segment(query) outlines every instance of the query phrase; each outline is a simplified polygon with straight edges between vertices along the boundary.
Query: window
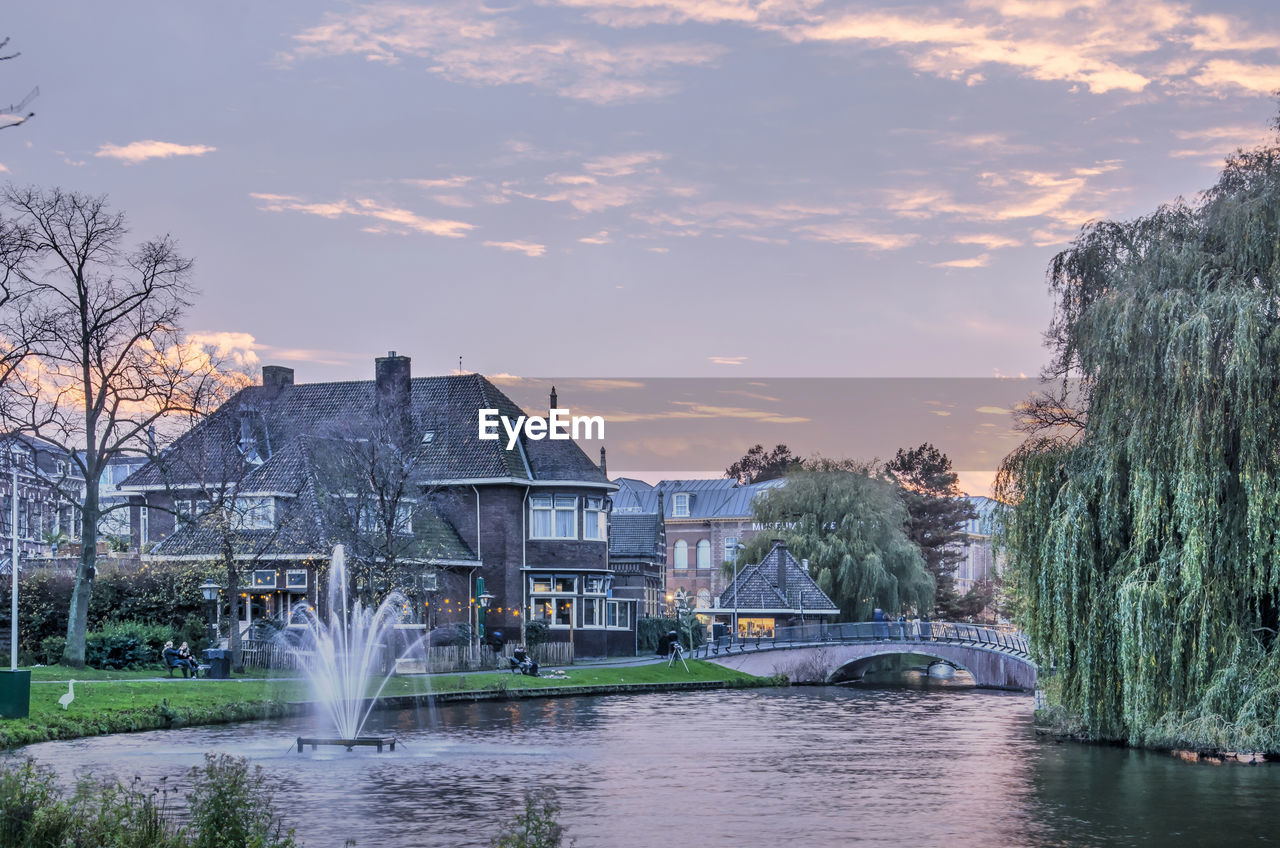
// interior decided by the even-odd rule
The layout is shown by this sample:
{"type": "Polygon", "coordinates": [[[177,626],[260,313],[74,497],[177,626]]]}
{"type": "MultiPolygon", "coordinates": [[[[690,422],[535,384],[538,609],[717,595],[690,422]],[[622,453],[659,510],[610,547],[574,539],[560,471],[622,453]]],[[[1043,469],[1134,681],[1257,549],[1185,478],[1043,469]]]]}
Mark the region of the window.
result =
{"type": "Polygon", "coordinates": [[[534,600],[531,604],[530,619],[536,621],[542,621],[551,624],[555,602],[553,599],[540,600],[534,600]]]}
{"type": "Polygon", "coordinates": [[[530,497],[531,517],[531,538],[544,538],[573,539],[577,538],[576,520],[577,516],[577,497],[568,495],[534,495],[530,497]]]}
{"type": "Polygon", "coordinates": [[[697,542],[697,567],[700,569],[709,569],[711,566],[711,546],[708,540],[704,539],[697,542]]]}
{"type": "Polygon", "coordinates": [[[572,627],[574,608],[574,600],[566,598],[555,599],[555,611],[554,615],[553,626],[560,627],[572,627]]]}
{"type": "Polygon", "coordinates": [[[175,519],[175,526],[181,527],[194,523],[196,519],[209,509],[210,503],[207,499],[186,499],[175,501],[175,508],[177,515],[175,519]]]}
{"type": "MultiPolygon", "coordinates": [[[[360,507],[360,528],[362,533],[380,535],[385,534],[384,515],[375,502],[360,507]]],[[[394,535],[412,535],[412,519],[414,504],[407,502],[396,503],[396,515],[393,529],[394,535]]]]}
{"type": "Polygon", "coordinates": [[[584,585],[583,594],[605,594],[605,578],[601,575],[588,575],[584,577],[584,585]]]}
{"type": "Polygon", "coordinates": [[[551,575],[539,575],[531,578],[531,593],[547,593],[552,591],[553,582],[551,575]]]}
{"type": "Polygon", "coordinates": [[[577,590],[577,576],[570,576],[559,575],[555,577],[553,591],[560,593],[564,593],[575,594],[577,590]]]}
{"type": "Polygon", "coordinates": [[[240,499],[238,506],[239,520],[239,529],[272,529],[275,525],[275,499],[270,497],[245,497],[240,499]]]}
{"type": "Polygon", "coordinates": [[[736,563],[739,555],[738,546],[738,538],[735,536],[727,536],[724,542],[724,561],[736,563]]]}
{"type": "Polygon", "coordinates": [[[601,599],[593,598],[581,600],[582,612],[582,627],[599,627],[604,626],[602,614],[604,601],[601,599]]]}
{"type": "Polygon", "coordinates": [[[290,590],[305,591],[307,587],[307,571],[304,569],[291,569],[286,572],[286,588],[290,590]]]}
{"type": "Polygon", "coordinates": [[[146,544],[149,540],[149,511],[147,507],[141,506],[139,514],[139,522],[140,544],[146,544]]]}
{"type": "Polygon", "coordinates": [[[672,517],[689,517],[690,495],[687,493],[678,493],[673,496],[672,513],[672,517]]]}
{"type": "Polygon", "coordinates": [[[624,628],[629,628],[630,624],[630,611],[629,604],[623,601],[609,601],[607,608],[608,615],[607,624],[608,627],[624,628]]]}
{"type": "Polygon", "coordinates": [[[703,609],[708,609],[711,605],[711,598],[709,590],[705,589],[700,589],[697,594],[697,607],[703,609]]]}
{"type": "Polygon", "coordinates": [[[277,577],[275,570],[266,569],[253,571],[252,588],[257,589],[275,589],[277,577]]]}
{"type": "Polygon", "coordinates": [[[677,569],[688,569],[688,546],[686,541],[682,539],[675,542],[674,551],[673,567],[677,569]]]}
{"type": "Polygon", "coordinates": [[[591,540],[606,540],[607,515],[603,508],[603,497],[588,497],[584,499],[583,532],[583,538],[591,540]]]}

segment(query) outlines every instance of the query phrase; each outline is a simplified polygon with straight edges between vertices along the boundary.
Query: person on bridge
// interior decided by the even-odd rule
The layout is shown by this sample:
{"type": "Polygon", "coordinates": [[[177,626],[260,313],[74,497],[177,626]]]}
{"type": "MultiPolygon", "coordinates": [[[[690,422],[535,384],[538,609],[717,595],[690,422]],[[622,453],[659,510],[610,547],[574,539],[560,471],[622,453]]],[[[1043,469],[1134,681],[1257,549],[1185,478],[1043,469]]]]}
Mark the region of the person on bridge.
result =
{"type": "Polygon", "coordinates": [[[900,639],[905,640],[909,638],[907,619],[905,613],[901,613],[898,619],[898,636],[900,639]]]}
{"type": "Polygon", "coordinates": [[[882,609],[876,608],[873,614],[873,620],[874,624],[873,631],[877,639],[886,639],[888,635],[888,620],[882,609]]]}
{"type": "Polygon", "coordinates": [[[932,628],[928,614],[926,613],[921,615],[919,625],[919,633],[922,641],[932,641],[932,628]]]}

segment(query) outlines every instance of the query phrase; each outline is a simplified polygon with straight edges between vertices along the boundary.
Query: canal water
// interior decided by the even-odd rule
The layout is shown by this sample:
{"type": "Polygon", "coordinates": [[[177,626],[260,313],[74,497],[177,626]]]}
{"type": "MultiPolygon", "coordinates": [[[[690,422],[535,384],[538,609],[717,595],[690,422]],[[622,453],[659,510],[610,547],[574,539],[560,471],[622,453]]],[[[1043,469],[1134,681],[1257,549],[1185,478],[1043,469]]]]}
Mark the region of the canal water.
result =
{"type": "Polygon", "coordinates": [[[1280,840],[1280,766],[1215,766],[1183,763],[1167,755],[1042,741],[1033,733],[1029,696],[958,690],[868,690],[828,687],[456,704],[429,710],[375,713],[368,730],[394,732],[402,742],[395,753],[328,751],[295,753],[293,737],[311,730],[306,720],[282,721],[115,736],[31,746],[24,751],[68,776],[88,772],[171,784],[207,750],[245,755],[264,768],[277,790],[277,804],[309,848],[340,846],[350,836],[361,846],[483,846],[517,807],[525,788],[554,787],[563,805],[562,820],[580,848],[692,846],[891,846],[1266,845],[1280,840]]]}

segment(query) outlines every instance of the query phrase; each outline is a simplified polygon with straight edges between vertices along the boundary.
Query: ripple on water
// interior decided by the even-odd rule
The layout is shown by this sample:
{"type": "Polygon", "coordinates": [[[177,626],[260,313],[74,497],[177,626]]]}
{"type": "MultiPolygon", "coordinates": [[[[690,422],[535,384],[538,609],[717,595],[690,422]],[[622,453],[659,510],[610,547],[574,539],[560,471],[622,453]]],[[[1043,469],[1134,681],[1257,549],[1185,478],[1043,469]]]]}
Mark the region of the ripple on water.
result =
{"type": "Polygon", "coordinates": [[[39,744],[26,751],[66,775],[86,772],[171,781],[212,749],[247,756],[270,774],[281,809],[310,848],[340,844],[350,835],[362,846],[483,846],[517,805],[524,788],[543,786],[559,791],[566,823],[582,848],[714,845],[1018,845],[1270,844],[1275,799],[1280,796],[1280,767],[1215,767],[1185,765],[1171,757],[1119,749],[1040,742],[1032,733],[1030,697],[986,692],[799,688],[464,704],[374,714],[366,731],[395,733],[401,741],[395,753],[329,751],[296,754],[292,739],[313,729],[298,719],[39,744]]]}

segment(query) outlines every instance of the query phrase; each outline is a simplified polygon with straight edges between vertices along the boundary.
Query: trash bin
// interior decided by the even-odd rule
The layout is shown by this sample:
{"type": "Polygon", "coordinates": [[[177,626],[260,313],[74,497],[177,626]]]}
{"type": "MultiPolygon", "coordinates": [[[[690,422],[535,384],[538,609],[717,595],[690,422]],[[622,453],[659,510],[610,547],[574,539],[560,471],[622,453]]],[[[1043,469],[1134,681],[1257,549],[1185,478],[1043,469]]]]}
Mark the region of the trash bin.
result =
{"type": "Polygon", "coordinates": [[[204,653],[209,667],[208,678],[213,679],[229,679],[231,675],[231,665],[232,651],[225,649],[206,649],[204,653]]]}
{"type": "Polygon", "coordinates": [[[29,714],[31,673],[29,669],[2,669],[0,673],[0,718],[27,718],[29,714]]]}

